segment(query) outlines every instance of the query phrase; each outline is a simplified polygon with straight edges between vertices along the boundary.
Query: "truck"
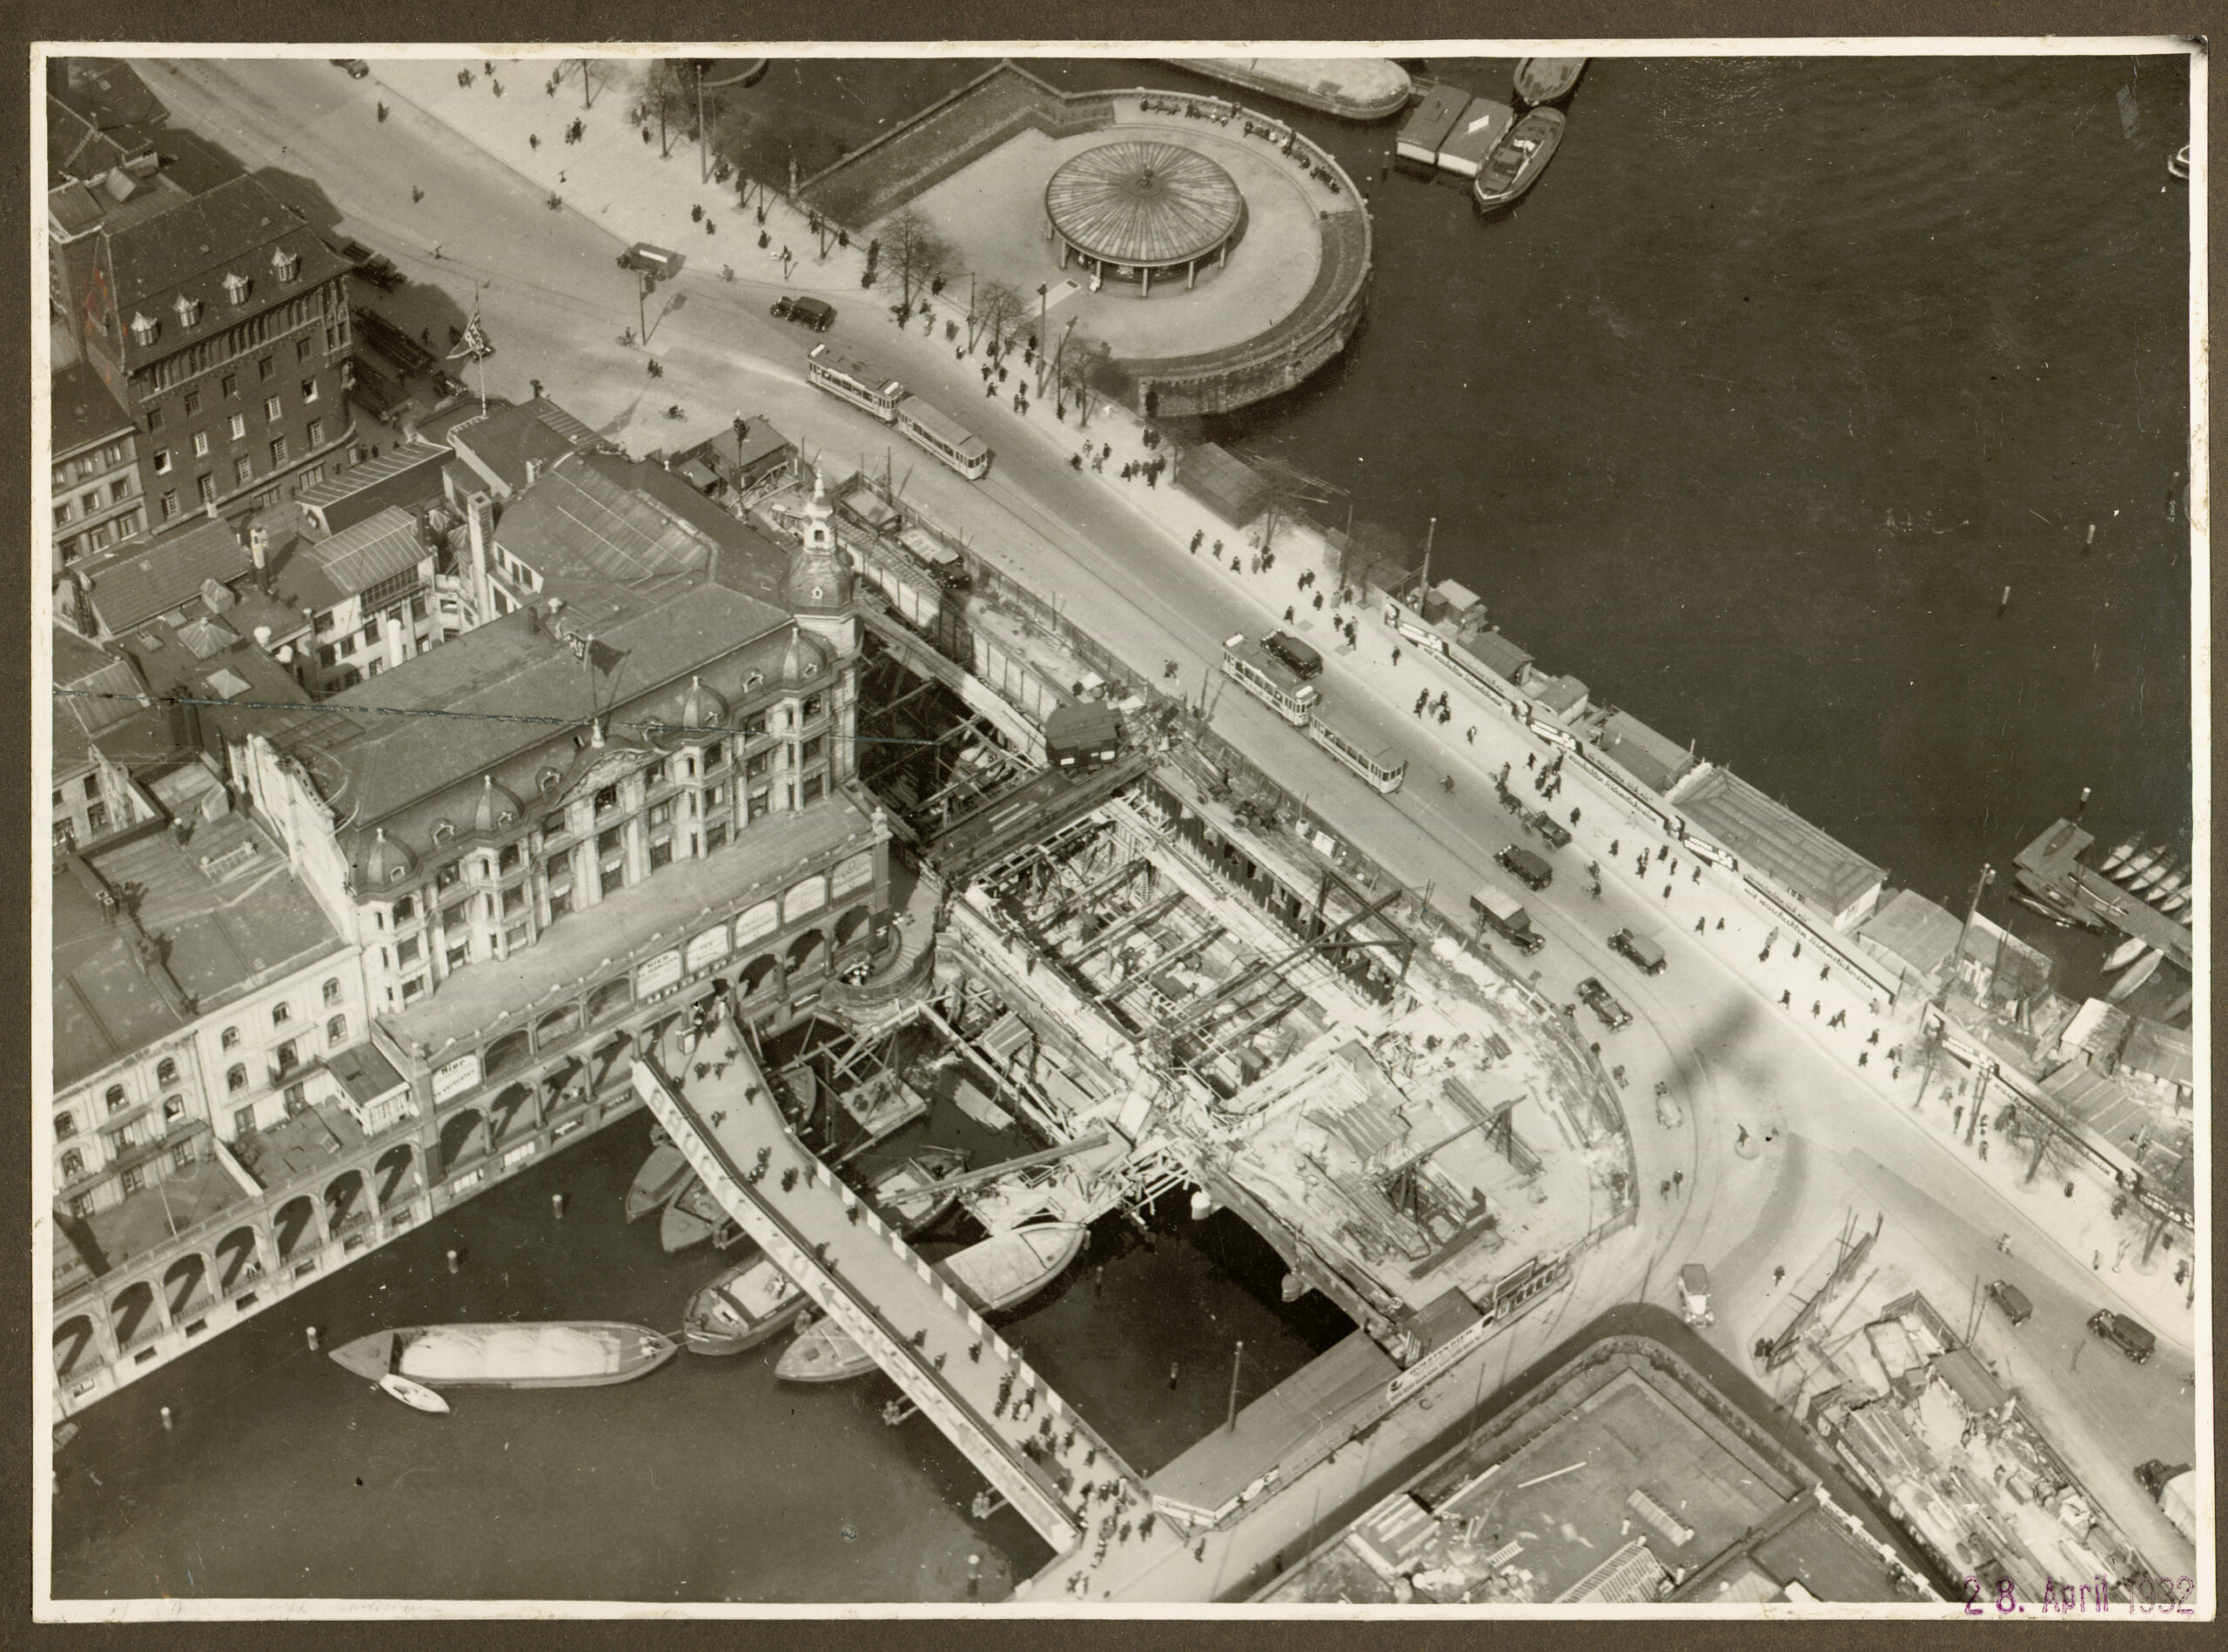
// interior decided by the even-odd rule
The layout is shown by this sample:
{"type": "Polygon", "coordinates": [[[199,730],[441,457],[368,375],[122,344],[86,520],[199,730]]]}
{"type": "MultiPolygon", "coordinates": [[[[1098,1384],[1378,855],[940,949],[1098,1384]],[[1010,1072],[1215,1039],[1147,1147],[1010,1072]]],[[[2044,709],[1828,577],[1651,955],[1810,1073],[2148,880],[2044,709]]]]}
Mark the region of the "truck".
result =
{"type": "Polygon", "coordinates": [[[2171,1465],[2155,1458],[2137,1467],[2135,1473],[2137,1481],[2159,1505],[2169,1521],[2186,1537],[2194,1541],[2194,1510],[2195,1479],[2191,1464],[2171,1465]]]}
{"type": "Polygon", "coordinates": [[[1682,1266],[1680,1275],[1680,1290],[1684,1319],[1688,1326],[1705,1326],[1714,1323],[1714,1313],[1710,1306],[1710,1284],[1706,1268],[1698,1262],[1682,1266]]]}
{"type": "Polygon", "coordinates": [[[1651,976],[1661,973],[1666,966],[1666,958],[1661,948],[1651,939],[1625,927],[1612,934],[1608,941],[1610,947],[1633,962],[1651,976]]]}
{"type": "Polygon", "coordinates": [[[1513,845],[1501,849],[1494,858],[1508,872],[1535,891],[1544,890],[1552,883],[1554,869],[1547,862],[1529,850],[1513,845]]]}
{"type": "Polygon", "coordinates": [[[1521,904],[1493,887],[1486,884],[1474,890],[1469,900],[1481,923],[1492,928],[1528,957],[1544,947],[1546,937],[1533,930],[1528,914],[1521,904]]]}

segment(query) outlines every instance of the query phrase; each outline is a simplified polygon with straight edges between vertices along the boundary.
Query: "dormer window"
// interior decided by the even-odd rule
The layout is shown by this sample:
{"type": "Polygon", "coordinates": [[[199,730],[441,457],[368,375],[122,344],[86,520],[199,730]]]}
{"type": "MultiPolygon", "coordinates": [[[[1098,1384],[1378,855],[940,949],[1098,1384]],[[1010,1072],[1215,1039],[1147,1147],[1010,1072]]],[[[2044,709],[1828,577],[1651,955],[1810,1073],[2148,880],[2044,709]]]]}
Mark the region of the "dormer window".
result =
{"type": "Polygon", "coordinates": [[[223,284],[227,298],[232,304],[237,306],[245,302],[251,291],[252,284],[247,277],[233,272],[224,278],[223,284]]]}
{"type": "Polygon", "coordinates": [[[299,255],[281,247],[274,252],[272,264],[277,278],[282,283],[293,281],[299,273],[301,260],[299,255]]]}
{"type": "Polygon", "coordinates": [[[181,293],[175,301],[175,308],[183,327],[190,328],[197,324],[201,310],[200,301],[188,295],[181,293]]]}
{"type": "Polygon", "coordinates": [[[455,835],[456,828],[453,823],[446,819],[438,819],[433,823],[431,829],[431,841],[436,844],[442,843],[455,835]]]}
{"type": "Polygon", "coordinates": [[[762,684],[765,679],[763,671],[752,670],[746,673],[742,685],[743,692],[748,693],[755,689],[762,684]]]}
{"type": "Polygon", "coordinates": [[[541,769],[538,776],[537,782],[539,791],[546,794],[560,782],[562,776],[559,770],[553,767],[541,769]]]}
{"type": "Polygon", "coordinates": [[[130,324],[134,343],[144,348],[153,345],[159,337],[160,325],[158,321],[142,313],[136,312],[130,324]]]}

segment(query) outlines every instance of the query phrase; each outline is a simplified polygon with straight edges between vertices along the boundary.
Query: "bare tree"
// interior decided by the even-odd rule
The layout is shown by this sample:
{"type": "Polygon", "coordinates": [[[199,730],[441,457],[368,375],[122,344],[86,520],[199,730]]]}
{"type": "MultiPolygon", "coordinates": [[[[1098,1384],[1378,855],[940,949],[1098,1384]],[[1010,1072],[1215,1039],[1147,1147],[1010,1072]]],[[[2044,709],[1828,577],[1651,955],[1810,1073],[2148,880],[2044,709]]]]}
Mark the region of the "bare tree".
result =
{"type": "Polygon", "coordinates": [[[978,282],[975,304],[975,312],[970,329],[970,349],[974,344],[976,327],[994,353],[1005,350],[1010,336],[1024,324],[1030,307],[1021,291],[1003,279],[992,279],[978,282]]]}
{"type": "Polygon", "coordinates": [[[1079,427],[1086,427],[1096,398],[1118,396],[1117,360],[1113,348],[1104,341],[1079,334],[1069,337],[1058,358],[1059,378],[1065,391],[1073,396],[1077,405],[1079,427]]]}
{"type": "Polygon", "coordinates": [[[574,59],[560,67],[560,77],[568,73],[576,77],[582,86],[585,109],[592,109],[594,97],[596,92],[621,81],[626,74],[626,65],[609,60],[589,58],[574,59]]]}
{"type": "Polygon", "coordinates": [[[900,305],[909,309],[916,288],[924,288],[949,270],[955,253],[928,218],[914,207],[908,206],[891,215],[882,226],[881,238],[886,265],[899,275],[901,283],[900,305]]]}
{"type": "Polygon", "coordinates": [[[674,123],[688,118],[694,107],[697,82],[693,67],[686,59],[654,58],[642,67],[634,87],[645,117],[654,112],[658,121],[661,157],[669,156],[671,131],[674,123]]]}

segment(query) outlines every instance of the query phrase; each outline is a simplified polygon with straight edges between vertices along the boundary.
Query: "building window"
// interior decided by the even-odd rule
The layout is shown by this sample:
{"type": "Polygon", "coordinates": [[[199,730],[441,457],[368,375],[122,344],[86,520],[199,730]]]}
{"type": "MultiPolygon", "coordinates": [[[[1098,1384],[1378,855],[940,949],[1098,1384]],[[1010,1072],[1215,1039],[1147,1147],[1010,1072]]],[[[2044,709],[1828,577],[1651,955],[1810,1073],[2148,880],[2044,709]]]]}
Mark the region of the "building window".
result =
{"type": "Polygon", "coordinates": [[[75,1118],[71,1113],[65,1111],[57,1115],[54,1125],[57,1139],[68,1139],[76,1133],[77,1126],[75,1118]]]}
{"type": "Polygon", "coordinates": [[[717,849],[724,845],[728,840],[728,828],[726,822],[719,821],[709,823],[705,833],[705,842],[708,851],[717,849]]]}
{"type": "Polygon", "coordinates": [[[254,479],[251,460],[245,456],[239,456],[235,462],[235,473],[237,484],[245,486],[254,479]]]}
{"type": "MultiPolygon", "coordinates": [[[[396,927],[414,920],[417,914],[413,897],[406,897],[395,903],[393,908],[393,918],[396,927]]],[[[326,983],[325,1003],[330,1004],[338,1000],[338,981],[326,983]]]]}
{"type": "Polygon", "coordinates": [[[147,412],[147,430],[151,434],[164,428],[163,411],[158,407],[151,407],[147,412]]]}
{"type": "Polygon", "coordinates": [[[167,521],[176,519],[180,513],[177,493],[166,492],[162,495],[160,507],[162,519],[167,521]]]}
{"type": "Polygon", "coordinates": [[[406,965],[415,961],[420,956],[421,947],[419,937],[413,936],[400,942],[396,948],[397,964],[406,965]]]}
{"type": "Polygon", "coordinates": [[[705,794],[706,813],[717,809],[726,801],[728,789],[722,784],[716,784],[708,788],[705,794]]]}
{"type": "Polygon", "coordinates": [[[770,790],[762,789],[749,794],[747,802],[746,822],[757,820],[770,812],[770,790]]]}
{"type": "Polygon", "coordinates": [[[135,1166],[124,1170],[120,1177],[120,1182],[124,1194],[129,1196],[141,1191],[144,1185],[144,1173],[142,1168],[135,1166]]]}
{"type": "Polygon", "coordinates": [[[600,860],[619,856],[624,852],[624,829],[614,827],[599,834],[596,843],[596,850],[600,860]]]}
{"type": "Polygon", "coordinates": [[[322,989],[322,1002],[328,1005],[338,1004],[341,997],[341,984],[339,978],[334,977],[325,983],[322,989]]]}
{"type": "Polygon", "coordinates": [[[288,1040],[278,1046],[275,1054],[278,1075],[282,1076],[294,1069],[299,1063],[299,1049],[295,1040],[288,1040]]]}
{"type": "MultiPolygon", "coordinates": [[[[312,419],[306,426],[305,440],[312,450],[321,444],[324,433],[322,419],[312,419]]],[[[322,480],[321,474],[317,480],[322,480]]]]}
{"type": "Polygon", "coordinates": [[[170,451],[166,448],[157,449],[153,456],[153,471],[158,474],[169,474],[171,469],[171,458],[170,451]]]}
{"type": "Polygon", "coordinates": [[[668,824],[673,817],[673,802],[668,800],[652,806],[648,811],[648,824],[654,829],[668,824]]]}
{"type": "Polygon", "coordinates": [[[259,360],[258,364],[259,379],[266,382],[274,377],[276,369],[274,358],[266,356],[259,360]]]}
{"type": "Polygon", "coordinates": [[[298,362],[308,359],[312,348],[312,341],[306,337],[296,339],[295,345],[296,359],[298,362]]]}
{"type": "Polygon", "coordinates": [[[404,983],[402,991],[403,1000],[406,1004],[423,993],[426,987],[426,978],[421,975],[412,977],[404,983]]]}
{"type": "Polygon", "coordinates": [[[305,379],[300,382],[300,392],[303,401],[306,404],[314,404],[319,400],[319,389],[318,381],[313,378],[305,379]]]}
{"type": "Polygon", "coordinates": [[[515,885],[503,890],[501,899],[501,910],[506,915],[516,912],[522,909],[525,900],[524,885],[515,885]]]}
{"type": "Polygon", "coordinates": [[[284,1092],[284,1104],[287,1115],[293,1116],[307,1111],[305,1087],[299,1083],[286,1087],[284,1092]]]}
{"type": "Polygon", "coordinates": [[[720,766],[724,758],[724,749],[721,742],[715,742],[705,748],[703,760],[704,769],[708,771],[720,766]]]}
{"type": "Polygon", "coordinates": [[[599,815],[618,805],[618,789],[614,784],[603,787],[594,795],[594,810],[599,815]]]}
{"type": "Polygon", "coordinates": [[[571,860],[569,853],[551,857],[545,863],[544,872],[547,879],[553,886],[568,883],[571,877],[571,860]]]}
{"type": "Polygon", "coordinates": [[[70,1209],[73,1218],[83,1220],[89,1217],[92,1210],[92,1202],[89,1194],[79,1194],[72,1197],[70,1201],[70,1209]]]}
{"type": "Polygon", "coordinates": [[[62,1155],[60,1165],[62,1177],[66,1180],[76,1179],[84,1173],[84,1163],[81,1150],[70,1149],[62,1155]]]}
{"type": "Polygon", "coordinates": [[[228,373],[221,376],[220,382],[221,393],[226,399],[235,398],[238,394],[238,379],[236,374],[228,373]]]}
{"type": "Polygon", "coordinates": [[[206,432],[196,431],[192,435],[192,447],[196,457],[208,457],[210,451],[210,440],[206,432]]]}
{"type": "Polygon", "coordinates": [[[255,1109],[251,1105],[235,1110],[232,1121],[235,1138],[252,1133],[256,1128],[255,1109]]]}
{"type": "Polygon", "coordinates": [[[272,1020],[274,1026],[285,1024],[291,1019],[291,1005],[284,1001],[274,1004],[272,1012],[272,1020]]]}
{"type": "Polygon", "coordinates": [[[265,399],[265,410],[267,421],[277,422],[283,417],[283,411],[280,399],[275,395],[265,399]]]}
{"type": "Polygon", "coordinates": [[[521,862],[522,850],[520,844],[515,843],[504,846],[499,853],[497,863],[499,874],[507,874],[517,869],[521,862]]]}
{"type": "Polygon", "coordinates": [[[801,806],[808,806],[819,800],[823,791],[823,776],[816,772],[803,781],[800,796],[801,806]]]}
{"type": "Polygon", "coordinates": [[[244,439],[246,433],[246,420],[244,414],[236,413],[230,416],[228,422],[228,430],[230,437],[235,440],[244,439]]]}
{"type": "Polygon", "coordinates": [[[272,440],[270,445],[272,461],[274,469],[284,466],[287,459],[287,440],[283,435],[272,440]]]}
{"type": "Polygon", "coordinates": [[[469,940],[459,940],[448,948],[446,954],[447,968],[451,972],[463,966],[469,961],[469,940]]]}
{"type": "Polygon", "coordinates": [[[226,1078],[228,1093],[236,1093],[247,1088],[249,1081],[247,1069],[244,1064],[235,1064],[228,1069],[226,1078]]]}
{"type": "Polygon", "coordinates": [[[437,891],[445,890],[456,884],[460,876],[460,865],[459,862],[453,861],[436,869],[434,880],[437,891]]]}
{"type": "Polygon", "coordinates": [[[231,1050],[238,1046],[239,1040],[239,1032],[236,1025],[225,1028],[220,1037],[220,1048],[224,1050],[231,1050]]]}
{"type": "Polygon", "coordinates": [[[336,1015],[328,1020],[325,1030],[328,1044],[336,1046],[345,1043],[347,1033],[347,1025],[345,1015],[336,1015]]]}
{"type": "Polygon", "coordinates": [[[184,413],[190,417],[198,414],[201,406],[201,395],[198,387],[185,391],[182,400],[184,413]]]}
{"type": "Polygon", "coordinates": [[[748,756],[746,762],[747,777],[756,778],[765,776],[770,769],[772,752],[770,747],[748,756]]]}
{"type": "Polygon", "coordinates": [[[654,871],[669,864],[673,857],[673,848],[670,840],[661,840],[652,844],[649,850],[648,862],[650,870],[654,871]]]}
{"type": "Polygon", "coordinates": [[[804,741],[802,750],[802,762],[808,765],[819,761],[825,749],[825,736],[816,735],[804,741]]]}
{"type": "Polygon", "coordinates": [[[647,766],[644,774],[644,782],[646,789],[661,785],[667,779],[668,765],[665,760],[661,759],[647,766]]]}
{"type": "Polygon", "coordinates": [[[107,1113],[111,1116],[124,1110],[127,1103],[127,1097],[124,1085],[112,1084],[105,1091],[104,1099],[107,1113]]]}
{"type": "Polygon", "coordinates": [[[570,887],[553,891],[550,895],[548,903],[552,922],[572,910],[570,887]]]}
{"type": "Polygon", "coordinates": [[[162,1120],[166,1132],[185,1118],[185,1100],[180,1094],[165,1097],[162,1104],[162,1120]]]}
{"type": "Polygon", "coordinates": [[[174,1058],[165,1057],[158,1063],[156,1071],[157,1081],[159,1085],[166,1087],[176,1083],[178,1072],[177,1064],[174,1058]]]}
{"type": "MultiPolygon", "coordinates": [[[[205,505],[213,503],[217,498],[212,476],[204,473],[197,477],[197,490],[199,500],[205,505]]],[[[205,439],[197,438],[198,442],[205,439]]]]}

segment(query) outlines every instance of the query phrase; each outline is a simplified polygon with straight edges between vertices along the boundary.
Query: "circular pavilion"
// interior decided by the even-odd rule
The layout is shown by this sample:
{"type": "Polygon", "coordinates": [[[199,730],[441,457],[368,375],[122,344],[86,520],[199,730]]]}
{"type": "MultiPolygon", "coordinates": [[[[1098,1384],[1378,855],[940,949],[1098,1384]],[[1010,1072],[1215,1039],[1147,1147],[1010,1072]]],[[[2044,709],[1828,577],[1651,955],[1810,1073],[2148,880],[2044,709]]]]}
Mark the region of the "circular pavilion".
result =
{"type": "Polygon", "coordinates": [[[1190,288],[1203,265],[1222,265],[1244,225],[1246,205],[1237,185],[1225,168],[1192,149],[1164,140],[1126,139],[1097,145],[1073,157],[1055,171],[1044,191],[1048,238],[1058,240],[1062,268],[1072,256],[1090,270],[1094,292],[1105,278],[1137,281],[1149,296],[1155,279],[1182,275],[1190,288]]]}

